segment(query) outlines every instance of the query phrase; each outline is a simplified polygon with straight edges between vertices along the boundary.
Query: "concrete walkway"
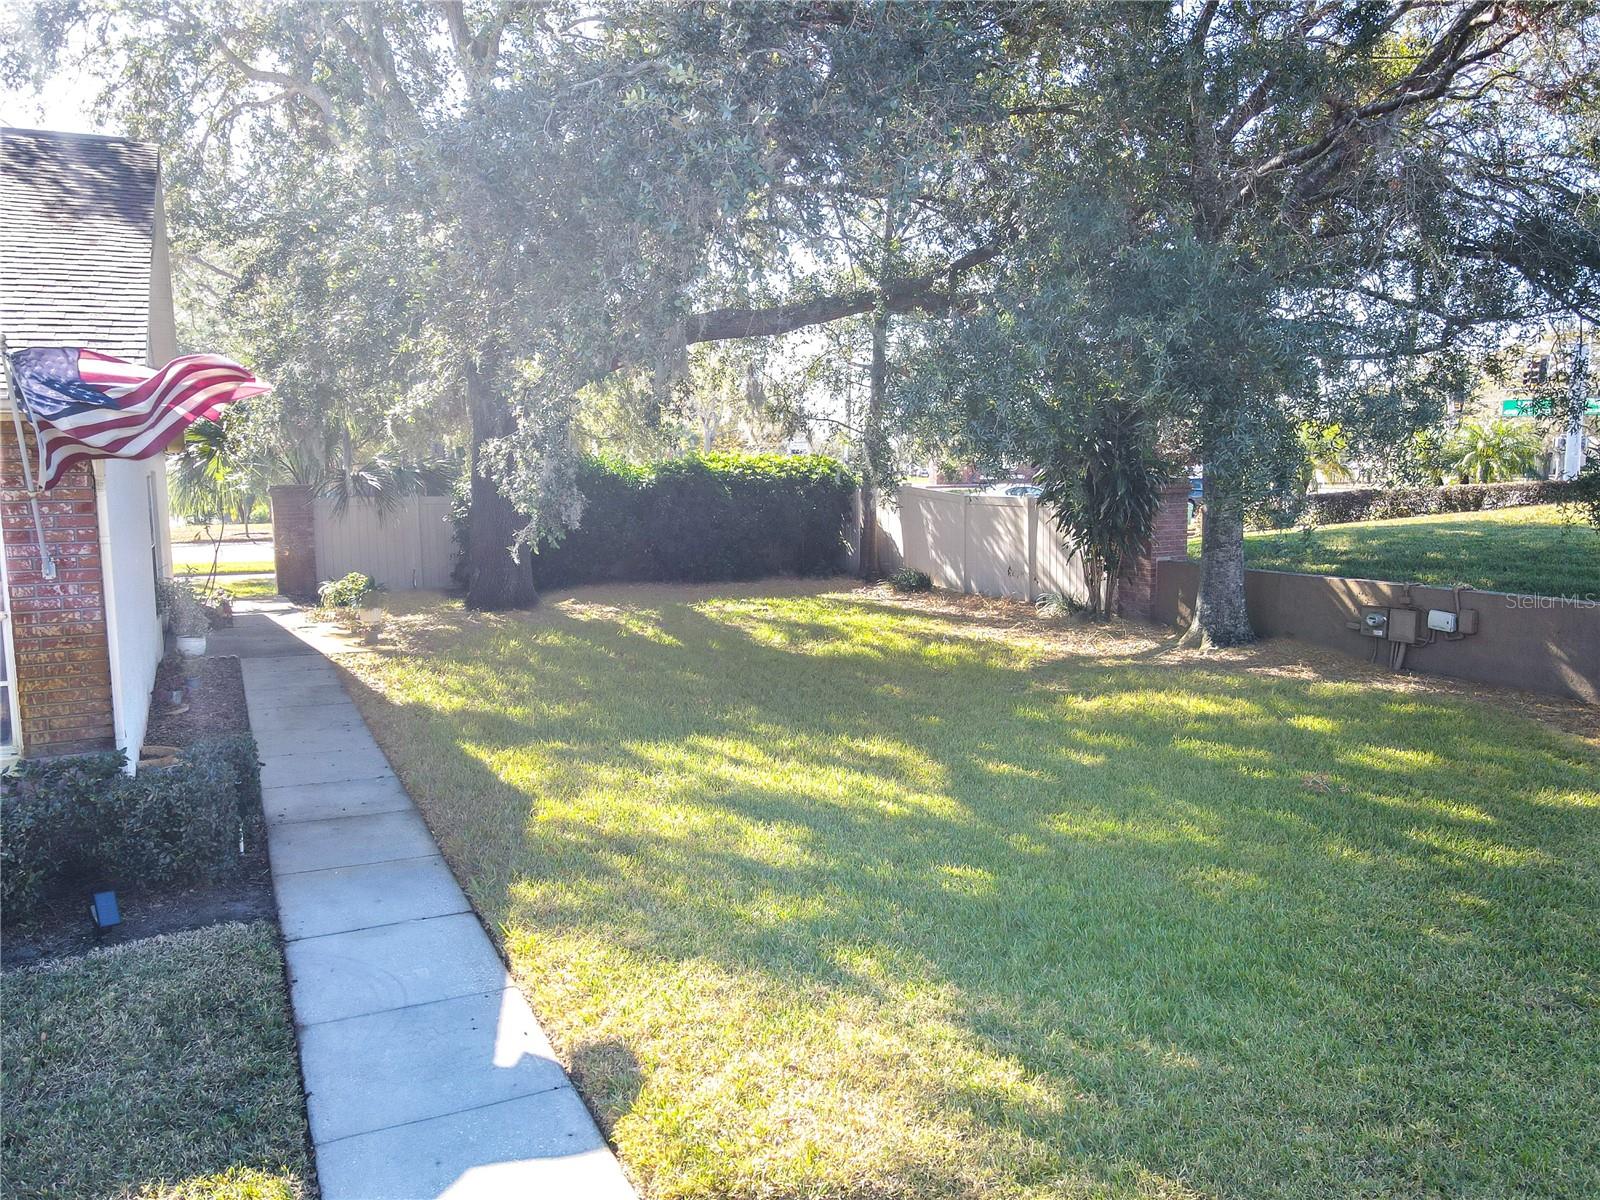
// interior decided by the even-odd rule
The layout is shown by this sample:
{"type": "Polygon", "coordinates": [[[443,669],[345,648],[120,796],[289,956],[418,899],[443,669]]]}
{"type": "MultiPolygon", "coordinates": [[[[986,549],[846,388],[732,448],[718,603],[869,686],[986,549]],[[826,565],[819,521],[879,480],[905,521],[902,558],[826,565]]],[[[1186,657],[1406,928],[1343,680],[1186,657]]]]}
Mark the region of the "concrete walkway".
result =
{"type": "Polygon", "coordinates": [[[620,1200],[635,1195],[458,886],[423,822],[317,643],[321,638],[291,605],[279,601],[236,604],[235,628],[213,634],[211,653],[240,655],[252,729],[259,744],[271,866],[283,933],[319,1180],[324,1200],[426,1200],[431,1197],[620,1200]]]}

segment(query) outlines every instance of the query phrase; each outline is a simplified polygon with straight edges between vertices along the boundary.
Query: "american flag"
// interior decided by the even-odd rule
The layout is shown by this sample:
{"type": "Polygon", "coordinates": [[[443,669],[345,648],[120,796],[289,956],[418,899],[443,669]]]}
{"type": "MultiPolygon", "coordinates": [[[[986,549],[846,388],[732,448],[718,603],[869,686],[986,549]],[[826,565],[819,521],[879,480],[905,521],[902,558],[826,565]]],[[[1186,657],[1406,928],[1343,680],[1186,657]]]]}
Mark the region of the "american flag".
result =
{"type": "Polygon", "coordinates": [[[57,347],[19,349],[9,354],[12,385],[21,398],[22,410],[34,424],[39,441],[41,488],[53,487],[72,463],[87,458],[116,457],[138,459],[158,455],[173,438],[198,419],[216,419],[224,407],[236,401],[271,391],[271,385],[259,380],[238,363],[216,354],[180,355],[157,371],[88,349],[57,347]]]}

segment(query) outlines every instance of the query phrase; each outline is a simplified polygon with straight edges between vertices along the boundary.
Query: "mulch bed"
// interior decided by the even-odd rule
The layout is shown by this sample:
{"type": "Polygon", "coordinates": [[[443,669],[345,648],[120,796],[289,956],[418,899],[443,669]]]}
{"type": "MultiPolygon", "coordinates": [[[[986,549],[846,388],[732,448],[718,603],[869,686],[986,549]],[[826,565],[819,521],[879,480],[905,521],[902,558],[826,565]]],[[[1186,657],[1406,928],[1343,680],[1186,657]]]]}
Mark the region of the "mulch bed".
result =
{"type": "MultiPolygon", "coordinates": [[[[128,942],[159,934],[191,930],[229,921],[277,920],[265,843],[248,847],[238,873],[214,882],[152,889],[117,888],[122,924],[102,933],[95,930],[88,916],[88,896],[73,896],[46,903],[36,917],[7,931],[0,948],[0,966],[13,967],[82,954],[97,947],[128,942]]],[[[240,663],[236,657],[202,658],[186,670],[198,669],[186,712],[171,712],[170,693],[185,684],[186,666],[171,654],[159,667],[145,744],[184,748],[196,742],[249,730],[240,663]]]]}
{"type": "Polygon", "coordinates": [[[158,670],[145,741],[147,745],[162,745],[183,748],[195,742],[250,731],[240,664],[236,657],[218,657],[189,660],[194,666],[187,666],[175,655],[167,655],[158,670]],[[172,713],[168,700],[172,691],[186,687],[187,676],[196,669],[194,684],[190,687],[188,712],[172,713]]]}

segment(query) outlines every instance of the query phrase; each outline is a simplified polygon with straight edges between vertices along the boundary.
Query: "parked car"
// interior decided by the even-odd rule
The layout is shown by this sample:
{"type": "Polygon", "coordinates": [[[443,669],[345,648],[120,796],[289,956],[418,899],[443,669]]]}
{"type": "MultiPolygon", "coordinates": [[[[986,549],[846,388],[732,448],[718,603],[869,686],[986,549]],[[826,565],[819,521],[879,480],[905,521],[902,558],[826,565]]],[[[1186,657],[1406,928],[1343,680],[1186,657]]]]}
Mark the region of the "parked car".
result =
{"type": "Polygon", "coordinates": [[[1001,483],[991,485],[985,489],[986,494],[1018,497],[1037,498],[1042,495],[1042,488],[1038,485],[1022,483],[1001,483]]]}

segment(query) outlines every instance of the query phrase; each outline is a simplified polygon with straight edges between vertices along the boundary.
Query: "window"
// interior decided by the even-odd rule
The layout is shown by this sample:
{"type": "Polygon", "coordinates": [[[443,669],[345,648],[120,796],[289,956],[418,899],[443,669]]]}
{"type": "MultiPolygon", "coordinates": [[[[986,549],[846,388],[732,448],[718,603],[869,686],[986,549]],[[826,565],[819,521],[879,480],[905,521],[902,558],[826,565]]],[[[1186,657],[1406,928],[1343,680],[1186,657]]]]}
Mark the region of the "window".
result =
{"type": "Polygon", "coordinates": [[[14,756],[18,749],[19,734],[12,640],[12,627],[9,585],[5,565],[4,530],[0,525],[0,761],[14,756]]]}
{"type": "Polygon", "coordinates": [[[10,676],[10,615],[8,610],[0,621],[0,638],[4,643],[0,650],[0,683],[0,757],[8,757],[15,752],[15,720],[13,712],[14,692],[10,676]]]}

